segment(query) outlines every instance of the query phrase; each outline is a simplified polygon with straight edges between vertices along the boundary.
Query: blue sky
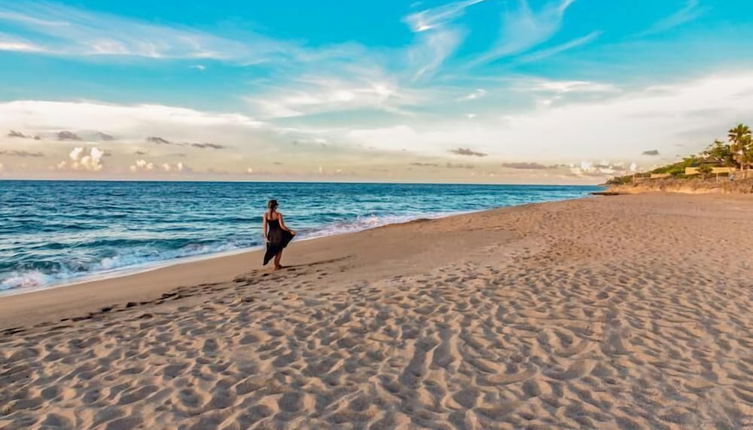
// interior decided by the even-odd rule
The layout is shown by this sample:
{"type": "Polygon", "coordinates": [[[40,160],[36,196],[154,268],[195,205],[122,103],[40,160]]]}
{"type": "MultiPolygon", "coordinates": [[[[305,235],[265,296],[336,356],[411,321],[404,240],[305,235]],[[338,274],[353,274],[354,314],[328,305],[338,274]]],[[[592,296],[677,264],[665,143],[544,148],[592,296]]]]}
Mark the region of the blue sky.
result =
{"type": "Polygon", "coordinates": [[[0,2],[0,123],[9,134],[0,140],[0,175],[22,177],[388,180],[502,182],[596,182],[610,175],[651,166],[700,149],[737,122],[753,119],[753,60],[746,54],[753,36],[753,3],[741,0],[714,2],[707,0],[625,1],[579,0],[497,0],[344,2],[144,1],[121,2],[81,0],[73,2],[0,2]]]}

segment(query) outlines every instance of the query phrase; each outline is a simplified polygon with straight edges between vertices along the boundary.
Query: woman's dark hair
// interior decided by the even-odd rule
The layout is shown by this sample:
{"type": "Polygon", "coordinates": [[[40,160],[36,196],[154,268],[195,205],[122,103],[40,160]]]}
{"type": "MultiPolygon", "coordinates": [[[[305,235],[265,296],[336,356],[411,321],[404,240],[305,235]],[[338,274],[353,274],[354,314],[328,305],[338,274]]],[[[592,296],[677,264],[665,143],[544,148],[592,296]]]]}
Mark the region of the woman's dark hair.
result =
{"type": "Polygon", "coordinates": [[[277,200],[273,199],[272,199],[270,200],[269,200],[267,205],[270,210],[274,209],[278,207],[278,203],[277,200]]]}

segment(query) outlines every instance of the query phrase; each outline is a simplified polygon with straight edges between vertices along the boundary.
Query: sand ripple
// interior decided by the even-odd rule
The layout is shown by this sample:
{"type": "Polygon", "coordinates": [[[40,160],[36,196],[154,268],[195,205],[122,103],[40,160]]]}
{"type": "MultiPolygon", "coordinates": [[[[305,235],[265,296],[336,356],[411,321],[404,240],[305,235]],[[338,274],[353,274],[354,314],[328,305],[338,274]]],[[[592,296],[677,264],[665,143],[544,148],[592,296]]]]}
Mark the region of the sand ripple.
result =
{"type": "MultiPolygon", "coordinates": [[[[121,429],[141,428],[218,429],[276,428],[589,429],[738,429],[753,425],[753,304],[752,271],[744,264],[749,255],[733,251],[713,253],[675,246],[689,232],[680,227],[667,236],[624,244],[618,234],[577,241],[580,232],[606,230],[620,218],[587,221],[556,214],[537,214],[547,225],[547,233],[516,244],[488,244],[471,260],[447,264],[421,275],[392,277],[373,282],[354,281],[340,289],[323,291],[319,286],[328,274],[329,267],[300,267],[284,275],[285,289],[272,277],[249,275],[229,284],[185,287],[153,303],[119,305],[77,321],[67,321],[3,336],[0,345],[0,428],[121,429]]],[[[628,224],[627,236],[641,230],[628,224]]],[[[642,228],[658,230],[648,220],[642,228]]]]}

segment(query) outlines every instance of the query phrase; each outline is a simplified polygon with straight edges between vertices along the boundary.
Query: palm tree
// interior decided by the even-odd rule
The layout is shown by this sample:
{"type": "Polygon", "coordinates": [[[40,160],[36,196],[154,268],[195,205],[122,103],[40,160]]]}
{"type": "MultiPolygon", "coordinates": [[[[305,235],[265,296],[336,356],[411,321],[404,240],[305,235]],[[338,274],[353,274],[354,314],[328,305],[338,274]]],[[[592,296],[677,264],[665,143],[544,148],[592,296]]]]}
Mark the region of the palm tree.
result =
{"type": "Polygon", "coordinates": [[[744,171],[746,163],[746,154],[750,152],[751,140],[751,131],[749,127],[741,123],[728,131],[728,138],[730,142],[730,148],[741,169],[744,171]]]}
{"type": "Polygon", "coordinates": [[[713,144],[706,149],[702,155],[704,159],[719,163],[725,167],[730,167],[735,165],[734,155],[730,149],[730,145],[718,139],[716,139],[713,144]]]}

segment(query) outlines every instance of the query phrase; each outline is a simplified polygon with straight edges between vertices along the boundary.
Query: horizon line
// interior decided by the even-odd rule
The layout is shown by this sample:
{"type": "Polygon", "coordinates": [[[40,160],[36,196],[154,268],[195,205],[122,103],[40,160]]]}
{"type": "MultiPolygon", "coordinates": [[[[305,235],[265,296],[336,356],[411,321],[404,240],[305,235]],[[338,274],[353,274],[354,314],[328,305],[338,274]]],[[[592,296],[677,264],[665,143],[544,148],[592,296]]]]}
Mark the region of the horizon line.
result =
{"type": "Polygon", "coordinates": [[[394,185],[465,185],[472,186],[476,185],[491,186],[551,186],[588,187],[606,187],[605,183],[593,184],[540,183],[517,183],[467,182],[407,182],[397,181],[393,182],[381,181],[312,181],[300,180],[296,181],[274,180],[203,180],[200,179],[192,180],[146,179],[79,179],[75,178],[63,179],[38,178],[34,179],[4,178],[0,178],[0,182],[90,182],[151,183],[278,183],[299,184],[303,183],[320,184],[371,184],[394,185]]]}

